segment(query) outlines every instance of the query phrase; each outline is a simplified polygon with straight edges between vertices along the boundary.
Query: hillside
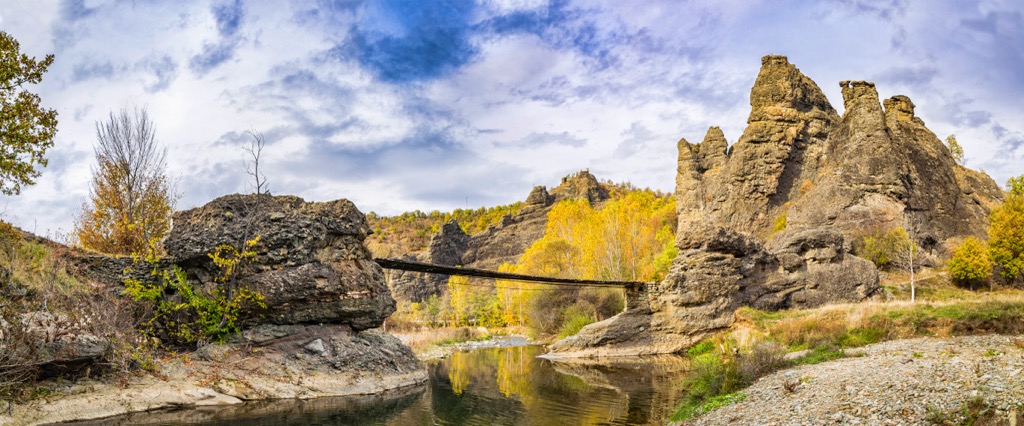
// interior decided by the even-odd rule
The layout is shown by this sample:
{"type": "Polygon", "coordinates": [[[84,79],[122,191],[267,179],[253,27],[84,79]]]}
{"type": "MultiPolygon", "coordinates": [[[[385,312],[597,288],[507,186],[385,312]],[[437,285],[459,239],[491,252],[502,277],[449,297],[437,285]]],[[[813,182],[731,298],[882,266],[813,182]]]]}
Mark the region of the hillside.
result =
{"type": "MultiPolygon", "coordinates": [[[[515,264],[530,246],[544,235],[549,213],[556,203],[565,200],[585,200],[597,208],[610,199],[635,190],[631,185],[601,182],[587,170],[565,176],[557,186],[549,190],[543,186],[534,187],[524,201],[502,206],[472,210],[458,209],[450,213],[432,212],[428,214],[413,212],[390,217],[368,215],[369,224],[375,231],[367,240],[367,245],[376,257],[390,257],[448,266],[460,266],[496,270],[504,263],[515,264]]],[[[408,272],[390,272],[389,283],[398,301],[423,301],[431,295],[444,293],[448,277],[408,272]]]]}

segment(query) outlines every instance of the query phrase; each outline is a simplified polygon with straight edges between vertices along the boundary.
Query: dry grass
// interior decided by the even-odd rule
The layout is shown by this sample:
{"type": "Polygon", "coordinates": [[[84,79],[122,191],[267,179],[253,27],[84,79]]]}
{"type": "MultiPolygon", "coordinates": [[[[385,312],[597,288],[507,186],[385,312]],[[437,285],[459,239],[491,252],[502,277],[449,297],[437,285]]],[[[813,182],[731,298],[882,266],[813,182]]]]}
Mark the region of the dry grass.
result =
{"type": "Polygon", "coordinates": [[[1024,291],[1007,289],[991,292],[972,292],[956,288],[938,279],[936,283],[923,285],[921,291],[933,297],[919,299],[916,304],[908,301],[876,302],[830,305],[814,309],[767,312],[746,308],[737,311],[738,326],[729,332],[736,341],[750,340],[750,335],[761,336],[786,345],[795,350],[831,345],[840,348],[851,348],[886,340],[926,336],[947,337],[955,335],[988,334],[1019,334],[1024,332],[1024,291]]]}
{"type": "Polygon", "coordinates": [[[111,343],[107,353],[86,371],[57,369],[61,376],[112,372],[120,376],[131,374],[152,357],[147,351],[147,340],[137,330],[141,307],[117,295],[116,291],[80,281],[68,273],[66,252],[67,248],[24,236],[11,226],[0,222],[0,350],[0,398],[20,400],[35,392],[41,367],[53,361],[50,347],[59,340],[85,334],[101,337],[111,343]],[[25,324],[27,318],[53,318],[43,325],[32,328],[25,324]]]}

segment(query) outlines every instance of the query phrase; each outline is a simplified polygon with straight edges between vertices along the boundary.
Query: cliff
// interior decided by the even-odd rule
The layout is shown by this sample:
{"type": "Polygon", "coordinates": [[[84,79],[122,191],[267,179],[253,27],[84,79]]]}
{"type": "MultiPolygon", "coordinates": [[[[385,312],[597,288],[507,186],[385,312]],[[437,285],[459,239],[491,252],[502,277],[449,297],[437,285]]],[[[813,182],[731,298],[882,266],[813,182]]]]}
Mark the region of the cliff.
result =
{"type": "Polygon", "coordinates": [[[881,104],[874,83],[841,81],[845,112],[840,118],[817,85],[781,56],[762,57],[762,66],[750,95],[751,111],[745,131],[730,149],[718,127],[712,127],[700,144],[680,140],[675,197],[679,222],[676,245],[680,252],[664,281],[649,284],[645,300],[614,318],[585,327],[579,334],[554,344],[552,350],[564,356],[627,355],[681,351],[714,331],[731,326],[735,310],[743,305],[764,309],[803,308],[838,302],[856,302],[879,294],[878,273],[873,264],[850,254],[850,237],[868,231],[904,227],[925,249],[942,250],[949,238],[985,234],[989,208],[1002,200],[1003,193],[989,176],[957,166],[948,150],[914,113],[914,104],[905,96],[894,96],[881,104]]]}

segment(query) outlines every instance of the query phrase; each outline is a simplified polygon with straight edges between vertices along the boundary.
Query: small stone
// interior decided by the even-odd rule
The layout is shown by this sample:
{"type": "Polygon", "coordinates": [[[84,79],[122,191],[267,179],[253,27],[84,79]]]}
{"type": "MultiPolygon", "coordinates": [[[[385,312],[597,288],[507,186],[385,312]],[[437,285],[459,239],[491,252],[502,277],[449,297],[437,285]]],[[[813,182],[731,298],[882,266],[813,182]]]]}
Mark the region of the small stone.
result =
{"type": "Polygon", "coordinates": [[[302,348],[309,353],[316,355],[320,355],[327,351],[326,350],[325,346],[322,340],[318,338],[309,343],[302,348]]]}

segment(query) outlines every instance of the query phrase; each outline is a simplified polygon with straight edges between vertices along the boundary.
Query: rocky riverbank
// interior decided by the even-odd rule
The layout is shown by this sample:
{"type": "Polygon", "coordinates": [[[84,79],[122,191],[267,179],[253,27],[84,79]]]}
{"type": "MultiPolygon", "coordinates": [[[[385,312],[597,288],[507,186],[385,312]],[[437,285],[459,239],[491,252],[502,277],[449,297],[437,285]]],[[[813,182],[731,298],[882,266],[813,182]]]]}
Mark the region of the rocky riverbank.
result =
{"type": "Polygon", "coordinates": [[[157,372],[143,374],[119,383],[108,380],[86,379],[56,386],[50,395],[26,403],[7,407],[0,415],[0,425],[27,425],[101,418],[134,412],[192,406],[228,406],[256,400],[279,399],[307,399],[332,396],[377,394],[386,390],[424,384],[428,375],[413,353],[395,337],[375,329],[355,333],[326,326],[318,326],[313,329],[299,331],[289,336],[304,334],[322,343],[318,345],[279,341],[272,345],[248,344],[211,345],[191,354],[161,361],[157,372]]]}
{"type": "Polygon", "coordinates": [[[745,390],[746,399],[683,423],[687,425],[788,425],[860,424],[873,425],[963,424],[971,418],[984,420],[976,424],[999,425],[1024,425],[1024,338],[1008,336],[968,336],[951,338],[924,338],[884,342],[853,351],[850,357],[817,365],[805,365],[766,376],[745,390]]]}
{"type": "MultiPolygon", "coordinates": [[[[363,214],[348,200],[317,203],[291,196],[231,195],[216,199],[202,207],[175,213],[173,231],[163,243],[168,255],[151,265],[59,247],[74,278],[70,284],[93,290],[61,305],[43,303],[40,311],[14,316],[20,323],[0,322],[0,336],[17,337],[13,343],[0,342],[0,349],[49,348],[52,342],[61,343],[52,350],[27,353],[19,364],[62,371],[21,380],[29,393],[13,406],[0,400],[0,424],[22,425],[99,418],[125,413],[172,407],[239,404],[244,401],[368,394],[424,383],[428,377],[424,367],[409,347],[379,328],[396,309],[382,270],[362,243],[371,232],[363,214]],[[261,303],[243,303],[216,295],[248,293],[261,303]],[[111,301],[100,310],[91,305],[93,295],[111,301]],[[205,316],[221,319],[219,327],[200,321],[205,316]],[[204,344],[224,336],[230,335],[224,343],[204,344]],[[236,308],[214,311],[230,301],[236,308]],[[149,274],[150,269],[169,274],[149,274]],[[130,295],[149,295],[129,300],[130,295]]],[[[37,293],[26,290],[24,299],[37,293]]]]}

